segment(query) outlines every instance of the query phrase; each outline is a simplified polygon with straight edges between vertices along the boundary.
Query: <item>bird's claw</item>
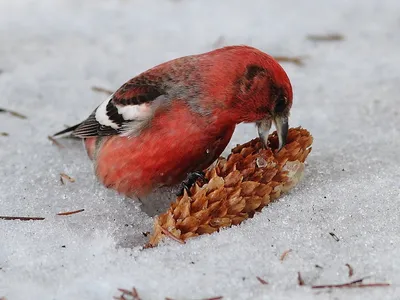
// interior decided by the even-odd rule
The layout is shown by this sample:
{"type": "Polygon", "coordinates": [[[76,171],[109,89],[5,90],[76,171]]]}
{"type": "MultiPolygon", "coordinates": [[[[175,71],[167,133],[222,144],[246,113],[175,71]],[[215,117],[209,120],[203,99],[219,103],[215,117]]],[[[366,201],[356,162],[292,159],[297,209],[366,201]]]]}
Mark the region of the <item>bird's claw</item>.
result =
{"type": "Polygon", "coordinates": [[[208,181],[205,176],[205,173],[201,171],[197,171],[189,173],[188,174],[186,180],[182,182],[181,187],[178,193],[177,192],[177,196],[181,196],[183,195],[185,190],[186,190],[187,194],[190,195],[190,188],[195,184],[198,179],[200,179],[204,182],[208,182],[208,181]]]}

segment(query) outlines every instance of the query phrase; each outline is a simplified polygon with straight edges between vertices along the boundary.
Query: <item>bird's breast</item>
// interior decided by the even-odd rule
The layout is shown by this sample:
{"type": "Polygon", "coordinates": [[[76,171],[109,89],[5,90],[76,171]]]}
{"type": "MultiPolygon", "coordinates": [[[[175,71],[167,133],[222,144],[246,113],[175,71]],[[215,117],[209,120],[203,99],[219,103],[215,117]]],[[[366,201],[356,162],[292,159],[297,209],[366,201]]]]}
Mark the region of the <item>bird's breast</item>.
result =
{"type": "Polygon", "coordinates": [[[228,143],[234,131],[234,126],[217,128],[204,119],[198,118],[188,110],[172,111],[155,117],[149,127],[142,131],[139,136],[131,137],[124,137],[117,135],[103,138],[100,144],[96,140],[86,139],[86,146],[89,156],[94,158],[97,177],[107,186],[116,190],[123,194],[139,196],[147,194],[157,187],[177,184],[184,180],[188,172],[198,171],[208,167],[222,152],[228,143]]]}

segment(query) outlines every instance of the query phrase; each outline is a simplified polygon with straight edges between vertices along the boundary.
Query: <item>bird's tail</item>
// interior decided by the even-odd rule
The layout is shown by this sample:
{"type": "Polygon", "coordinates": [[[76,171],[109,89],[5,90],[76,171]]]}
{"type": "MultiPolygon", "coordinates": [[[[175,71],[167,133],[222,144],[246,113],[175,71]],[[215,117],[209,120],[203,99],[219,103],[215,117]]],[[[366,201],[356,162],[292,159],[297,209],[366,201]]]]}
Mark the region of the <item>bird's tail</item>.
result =
{"type": "Polygon", "coordinates": [[[61,135],[67,133],[71,132],[74,133],[72,132],[80,126],[78,125],[82,125],[81,124],[82,123],[77,124],[71,127],[69,127],[61,131],[54,134],[53,137],[61,135]]]}

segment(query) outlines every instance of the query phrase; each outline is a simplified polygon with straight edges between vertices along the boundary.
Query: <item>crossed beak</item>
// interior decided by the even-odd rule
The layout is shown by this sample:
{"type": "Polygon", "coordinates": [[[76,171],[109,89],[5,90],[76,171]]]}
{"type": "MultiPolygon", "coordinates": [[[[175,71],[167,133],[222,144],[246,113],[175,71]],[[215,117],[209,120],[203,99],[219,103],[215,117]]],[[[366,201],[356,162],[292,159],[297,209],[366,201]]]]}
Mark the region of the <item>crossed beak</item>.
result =
{"type": "Polygon", "coordinates": [[[257,123],[258,131],[259,136],[263,143],[264,143],[265,147],[267,147],[269,131],[271,127],[272,122],[273,122],[275,127],[276,127],[279,143],[278,151],[282,149],[286,144],[287,137],[288,133],[288,117],[282,116],[276,116],[272,119],[265,119],[257,123]]]}

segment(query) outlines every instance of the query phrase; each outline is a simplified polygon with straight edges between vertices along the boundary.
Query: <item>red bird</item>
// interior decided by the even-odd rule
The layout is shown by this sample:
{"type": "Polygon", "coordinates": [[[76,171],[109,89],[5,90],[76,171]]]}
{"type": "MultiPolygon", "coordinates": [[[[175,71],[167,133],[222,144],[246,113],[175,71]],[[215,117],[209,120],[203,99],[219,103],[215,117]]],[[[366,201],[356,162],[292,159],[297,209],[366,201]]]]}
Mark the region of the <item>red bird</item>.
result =
{"type": "Polygon", "coordinates": [[[72,131],[73,135],[84,139],[87,152],[94,163],[96,175],[104,185],[130,197],[142,197],[162,186],[173,186],[183,181],[190,174],[208,167],[220,156],[230,140],[236,125],[243,122],[255,122],[258,128],[258,134],[265,144],[273,121],[278,133],[280,148],[285,144],[288,130],[288,117],[292,102],[292,89],[289,78],[281,66],[269,55],[251,47],[245,46],[230,46],[202,54],[183,57],[166,62],[142,73],[125,83],[108,99],[98,106],[90,116],[83,122],[54,135],[57,135],[72,131]]]}

